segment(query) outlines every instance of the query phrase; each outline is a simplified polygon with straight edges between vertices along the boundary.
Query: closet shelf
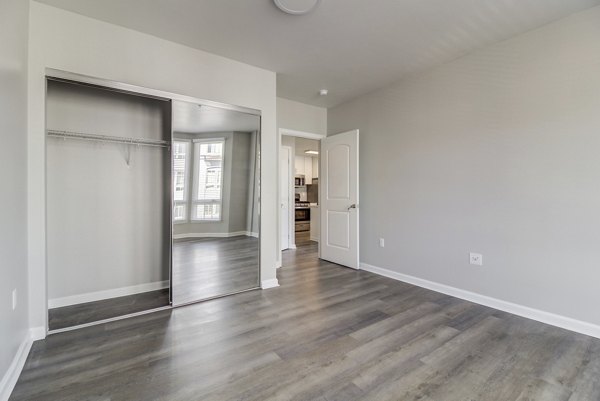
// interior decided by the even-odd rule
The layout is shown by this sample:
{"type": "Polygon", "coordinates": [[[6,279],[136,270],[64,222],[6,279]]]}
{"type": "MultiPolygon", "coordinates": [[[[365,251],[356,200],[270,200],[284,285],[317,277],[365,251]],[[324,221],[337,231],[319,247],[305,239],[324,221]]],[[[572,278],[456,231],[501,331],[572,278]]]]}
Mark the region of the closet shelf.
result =
{"type": "Polygon", "coordinates": [[[66,131],[48,130],[47,133],[48,136],[66,139],[75,139],[96,141],[127,144],[168,148],[171,146],[170,141],[135,138],[112,136],[66,131]]]}

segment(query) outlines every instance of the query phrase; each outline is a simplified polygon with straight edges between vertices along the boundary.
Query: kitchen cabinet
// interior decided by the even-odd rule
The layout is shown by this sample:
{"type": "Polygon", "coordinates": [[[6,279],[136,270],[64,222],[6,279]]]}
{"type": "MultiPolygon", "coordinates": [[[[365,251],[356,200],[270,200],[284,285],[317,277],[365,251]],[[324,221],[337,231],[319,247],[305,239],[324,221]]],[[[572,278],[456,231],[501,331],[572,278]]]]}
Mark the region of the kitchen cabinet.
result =
{"type": "Polygon", "coordinates": [[[316,158],[305,156],[295,156],[295,175],[305,175],[305,182],[308,184],[312,183],[312,178],[318,178],[318,166],[316,169],[314,160],[318,159],[316,158]]]}
{"type": "Polygon", "coordinates": [[[294,162],[295,170],[295,175],[304,175],[305,168],[304,167],[304,158],[301,156],[295,156],[295,164],[294,162]]]}

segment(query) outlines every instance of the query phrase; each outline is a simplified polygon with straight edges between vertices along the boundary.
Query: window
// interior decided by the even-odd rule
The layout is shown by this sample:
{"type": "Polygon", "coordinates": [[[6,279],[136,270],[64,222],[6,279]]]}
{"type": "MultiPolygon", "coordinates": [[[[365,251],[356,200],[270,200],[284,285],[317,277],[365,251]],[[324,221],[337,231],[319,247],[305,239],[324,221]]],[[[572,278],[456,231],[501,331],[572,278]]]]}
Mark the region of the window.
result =
{"type": "Polygon", "coordinates": [[[224,139],[211,139],[194,141],[194,190],[192,200],[192,219],[196,221],[221,221],[222,197],[223,165],[224,139]]]}
{"type": "Polygon", "coordinates": [[[174,201],[173,220],[176,222],[183,222],[187,221],[188,195],[188,185],[190,152],[191,144],[189,141],[184,141],[178,140],[173,142],[173,179],[174,201]]]}

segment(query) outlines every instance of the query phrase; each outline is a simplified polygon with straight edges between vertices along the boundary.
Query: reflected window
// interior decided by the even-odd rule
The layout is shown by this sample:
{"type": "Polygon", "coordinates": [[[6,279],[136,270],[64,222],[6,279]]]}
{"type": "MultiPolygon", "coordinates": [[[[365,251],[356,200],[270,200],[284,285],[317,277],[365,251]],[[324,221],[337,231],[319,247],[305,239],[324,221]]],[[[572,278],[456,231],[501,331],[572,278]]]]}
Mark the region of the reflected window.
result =
{"type": "Polygon", "coordinates": [[[193,173],[194,177],[194,192],[192,210],[192,220],[199,221],[221,221],[223,173],[223,165],[224,139],[211,139],[209,140],[200,140],[194,141],[194,169],[193,173]]]}
{"type": "Polygon", "coordinates": [[[173,142],[173,179],[174,201],[173,220],[176,222],[184,222],[188,220],[187,215],[188,193],[188,183],[191,142],[188,141],[177,140],[173,142]]]}

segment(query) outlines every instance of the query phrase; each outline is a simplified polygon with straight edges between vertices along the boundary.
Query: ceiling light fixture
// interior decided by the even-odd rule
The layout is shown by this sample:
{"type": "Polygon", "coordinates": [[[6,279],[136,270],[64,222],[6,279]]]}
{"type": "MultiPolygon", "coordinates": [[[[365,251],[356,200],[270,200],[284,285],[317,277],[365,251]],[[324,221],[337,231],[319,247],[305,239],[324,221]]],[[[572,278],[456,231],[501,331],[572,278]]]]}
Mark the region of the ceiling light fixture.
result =
{"type": "Polygon", "coordinates": [[[328,94],[328,90],[326,89],[321,89],[319,92],[320,96],[327,96],[328,94]]]}
{"type": "Polygon", "coordinates": [[[312,11],[318,4],[320,0],[274,0],[275,5],[282,11],[288,14],[295,15],[303,15],[308,13],[312,11]]]}
{"type": "Polygon", "coordinates": [[[303,153],[313,155],[318,155],[319,153],[318,151],[314,150],[307,150],[303,153]]]}

